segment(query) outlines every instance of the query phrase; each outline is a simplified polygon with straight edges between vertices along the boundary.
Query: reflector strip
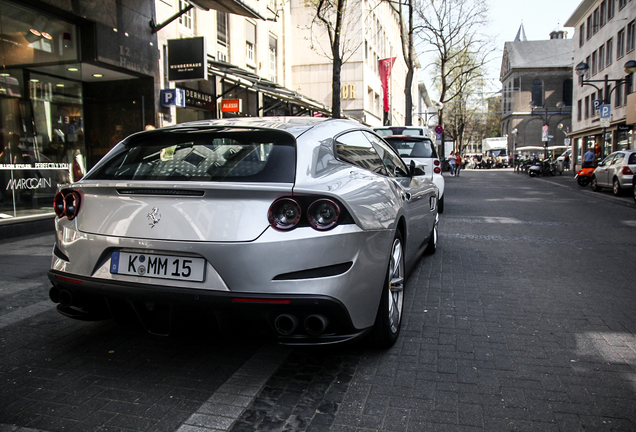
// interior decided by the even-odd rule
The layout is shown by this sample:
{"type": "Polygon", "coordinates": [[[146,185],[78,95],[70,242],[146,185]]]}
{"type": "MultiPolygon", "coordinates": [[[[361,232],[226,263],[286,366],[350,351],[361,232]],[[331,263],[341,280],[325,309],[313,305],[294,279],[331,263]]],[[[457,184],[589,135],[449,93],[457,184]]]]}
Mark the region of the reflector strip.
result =
{"type": "Polygon", "coordinates": [[[233,303],[234,302],[249,303],[255,303],[278,304],[287,304],[291,303],[291,299],[269,299],[247,298],[232,298],[233,303]]]}
{"type": "Polygon", "coordinates": [[[55,275],[56,279],[66,282],[68,282],[77,284],[81,284],[84,282],[80,280],[77,280],[61,276],[55,275]]]}

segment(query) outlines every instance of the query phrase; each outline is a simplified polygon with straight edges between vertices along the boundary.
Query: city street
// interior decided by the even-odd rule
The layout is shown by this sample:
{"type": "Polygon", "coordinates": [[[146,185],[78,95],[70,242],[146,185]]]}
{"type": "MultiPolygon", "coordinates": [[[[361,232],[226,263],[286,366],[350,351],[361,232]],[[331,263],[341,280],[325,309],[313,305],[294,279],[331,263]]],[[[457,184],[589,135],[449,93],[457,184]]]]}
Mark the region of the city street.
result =
{"type": "Polygon", "coordinates": [[[289,348],[260,337],[220,336],[215,329],[183,325],[178,337],[157,337],[111,321],[83,322],[61,316],[48,298],[49,283],[47,278],[53,233],[5,240],[0,251],[0,431],[235,431],[453,431],[636,431],[636,206],[630,196],[615,197],[608,191],[597,193],[578,187],[571,175],[533,178],[507,170],[463,170],[460,177],[446,177],[445,211],[440,216],[440,240],[436,255],[422,257],[407,280],[403,329],[397,344],[387,352],[373,349],[362,342],[346,346],[314,348],[289,348]]]}

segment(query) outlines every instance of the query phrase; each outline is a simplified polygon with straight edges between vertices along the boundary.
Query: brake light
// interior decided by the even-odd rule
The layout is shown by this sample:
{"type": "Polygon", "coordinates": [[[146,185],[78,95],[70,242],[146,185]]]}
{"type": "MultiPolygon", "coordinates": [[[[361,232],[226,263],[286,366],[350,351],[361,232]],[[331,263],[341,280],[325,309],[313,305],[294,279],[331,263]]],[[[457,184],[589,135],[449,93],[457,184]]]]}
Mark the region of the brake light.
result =
{"type": "Polygon", "coordinates": [[[633,175],[633,173],[629,166],[624,166],[622,169],[621,173],[624,175],[633,175]]]}
{"type": "Polygon", "coordinates": [[[337,224],[340,212],[340,208],[334,201],[327,199],[320,199],[313,202],[309,207],[307,215],[310,225],[317,230],[327,230],[333,227],[337,224]]]}
{"type": "Polygon", "coordinates": [[[436,166],[434,169],[434,173],[439,174],[441,173],[441,168],[436,166]]]}
{"type": "Polygon", "coordinates": [[[300,220],[301,216],[301,209],[299,204],[294,200],[290,198],[282,198],[275,201],[270,207],[268,213],[268,220],[273,228],[284,231],[294,228],[300,220]]]}
{"type": "Polygon", "coordinates": [[[63,191],[57,193],[54,198],[54,210],[57,217],[61,218],[66,217],[70,220],[74,219],[77,215],[79,211],[80,203],[80,194],[75,191],[68,192],[64,193],[63,191]]]}
{"type": "Polygon", "coordinates": [[[440,166],[440,161],[437,159],[436,158],[433,162],[435,166],[440,166]]]}

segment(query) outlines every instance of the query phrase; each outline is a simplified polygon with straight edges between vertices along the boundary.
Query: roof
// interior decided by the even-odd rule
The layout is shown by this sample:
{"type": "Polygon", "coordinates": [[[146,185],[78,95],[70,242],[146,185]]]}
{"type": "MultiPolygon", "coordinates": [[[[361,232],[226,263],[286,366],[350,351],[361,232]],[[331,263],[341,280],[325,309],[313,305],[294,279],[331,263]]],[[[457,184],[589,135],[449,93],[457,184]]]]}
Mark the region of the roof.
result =
{"type": "Polygon", "coordinates": [[[596,0],[582,0],[581,2],[569,19],[565,22],[564,27],[575,27],[580,21],[594,5],[596,0]]]}
{"type": "Polygon", "coordinates": [[[573,39],[549,39],[551,40],[533,41],[524,41],[506,42],[504,46],[504,53],[502,58],[501,77],[505,76],[510,70],[517,69],[558,68],[568,68],[573,66],[574,62],[574,44],[573,39]]]}

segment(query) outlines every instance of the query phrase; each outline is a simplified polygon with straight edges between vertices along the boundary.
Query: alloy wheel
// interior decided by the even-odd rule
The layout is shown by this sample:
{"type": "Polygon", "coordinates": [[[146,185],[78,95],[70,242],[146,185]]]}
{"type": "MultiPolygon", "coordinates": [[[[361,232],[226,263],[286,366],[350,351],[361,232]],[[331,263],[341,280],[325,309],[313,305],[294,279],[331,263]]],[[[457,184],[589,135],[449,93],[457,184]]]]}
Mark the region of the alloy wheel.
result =
{"type": "Polygon", "coordinates": [[[398,331],[400,325],[403,307],[404,289],[404,261],[402,244],[399,238],[396,238],[393,243],[390,262],[389,275],[388,306],[389,322],[391,330],[394,333],[398,331]]]}

